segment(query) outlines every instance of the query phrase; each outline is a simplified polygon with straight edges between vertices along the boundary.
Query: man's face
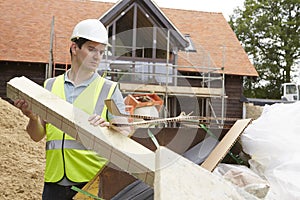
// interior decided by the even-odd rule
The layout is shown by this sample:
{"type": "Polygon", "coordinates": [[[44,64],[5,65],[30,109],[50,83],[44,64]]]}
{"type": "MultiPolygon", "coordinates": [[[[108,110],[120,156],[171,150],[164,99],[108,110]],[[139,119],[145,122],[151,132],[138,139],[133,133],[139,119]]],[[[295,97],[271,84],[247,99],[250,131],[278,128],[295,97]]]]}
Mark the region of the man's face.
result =
{"type": "Polygon", "coordinates": [[[76,56],[78,64],[79,65],[81,70],[93,71],[94,72],[98,67],[104,53],[105,49],[105,45],[95,42],[90,41],[86,41],[82,46],[80,50],[77,45],[76,52],[76,56]]]}

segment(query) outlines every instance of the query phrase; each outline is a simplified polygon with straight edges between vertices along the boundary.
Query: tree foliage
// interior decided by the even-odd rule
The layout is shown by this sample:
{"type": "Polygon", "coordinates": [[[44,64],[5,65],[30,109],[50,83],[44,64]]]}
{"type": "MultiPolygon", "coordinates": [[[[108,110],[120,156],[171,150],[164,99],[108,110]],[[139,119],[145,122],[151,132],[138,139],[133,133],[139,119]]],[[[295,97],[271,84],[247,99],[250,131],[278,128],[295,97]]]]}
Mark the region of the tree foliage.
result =
{"type": "Polygon", "coordinates": [[[255,81],[248,79],[245,80],[244,85],[245,90],[244,95],[248,97],[265,98],[280,98],[280,85],[285,82],[289,82],[293,81],[293,72],[299,68],[299,61],[300,41],[299,37],[300,13],[300,0],[245,0],[243,9],[239,8],[235,9],[234,14],[230,18],[229,23],[241,42],[244,48],[259,74],[259,78],[255,81]]]}

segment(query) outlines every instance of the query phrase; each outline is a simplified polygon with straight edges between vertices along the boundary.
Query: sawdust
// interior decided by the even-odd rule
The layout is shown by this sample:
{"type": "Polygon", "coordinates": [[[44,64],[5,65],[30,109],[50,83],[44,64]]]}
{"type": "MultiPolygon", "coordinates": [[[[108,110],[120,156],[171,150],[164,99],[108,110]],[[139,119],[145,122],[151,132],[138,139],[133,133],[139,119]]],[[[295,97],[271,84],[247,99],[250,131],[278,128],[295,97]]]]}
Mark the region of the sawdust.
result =
{"type": "Polygon", "coordinates": [[[0,199],[3,200],[19,199],[26,200],[32,200],[41,199],[41,196],[43,188],[43,181],[45,161],[45,140],[37,143],[31,140],[25,129],[27,124],[28,120],[18,109],[6,101],[0,98],[0,172],[0,199]]]}

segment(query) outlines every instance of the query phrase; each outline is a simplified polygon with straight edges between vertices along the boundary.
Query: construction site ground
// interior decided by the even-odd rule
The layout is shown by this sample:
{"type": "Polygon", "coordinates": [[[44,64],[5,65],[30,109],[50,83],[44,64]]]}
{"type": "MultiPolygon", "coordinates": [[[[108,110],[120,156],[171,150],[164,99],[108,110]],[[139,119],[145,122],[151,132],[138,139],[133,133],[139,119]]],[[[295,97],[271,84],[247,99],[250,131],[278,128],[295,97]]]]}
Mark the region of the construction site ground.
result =
{"type": "Polygon", "coordinates": [[[17,199],[28,200],[39,200],[41,197],[43,186],[43,178],[45,162],[45,140],[37,143],[31,140],[25,129],[28,121],[26,117],[16,108],[4,100],[0,98],[0,172],[0,200],[7,200],[17,199]]]}

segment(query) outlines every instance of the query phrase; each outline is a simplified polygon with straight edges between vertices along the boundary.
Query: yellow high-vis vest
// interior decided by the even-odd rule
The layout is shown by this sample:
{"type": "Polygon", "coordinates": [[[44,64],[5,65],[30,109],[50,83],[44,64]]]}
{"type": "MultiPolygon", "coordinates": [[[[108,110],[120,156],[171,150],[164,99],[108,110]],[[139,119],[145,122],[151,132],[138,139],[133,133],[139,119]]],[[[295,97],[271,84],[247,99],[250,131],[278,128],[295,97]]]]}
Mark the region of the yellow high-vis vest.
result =
{"type": "MultiPolygon", "coordinates": [[[[44,178],[45,178],[45,182],[59,182],[65,175],[70,181],[77,182],[87,182],[91,180],[102,167],[106,164],[107,160],[97,155],[95,152],[87,150],[82,144],[74,139],[51,124],[47,122],[46,127],[46,166],[44,178]]],[[[104,103],[104,99],[111,97],[116,87],[116,83],[105,79],[99,76],[76,98],[73,104],[76,107],[81,109],[89,114],[95,113],[99,115],[104,119],[107,120],[107,109],[104,103]]],[[[49,90],[63,99],[66,100],[64,85],[64,74],[57,77],[46,81],[45,84],[45,88],[49,90]]]]}

